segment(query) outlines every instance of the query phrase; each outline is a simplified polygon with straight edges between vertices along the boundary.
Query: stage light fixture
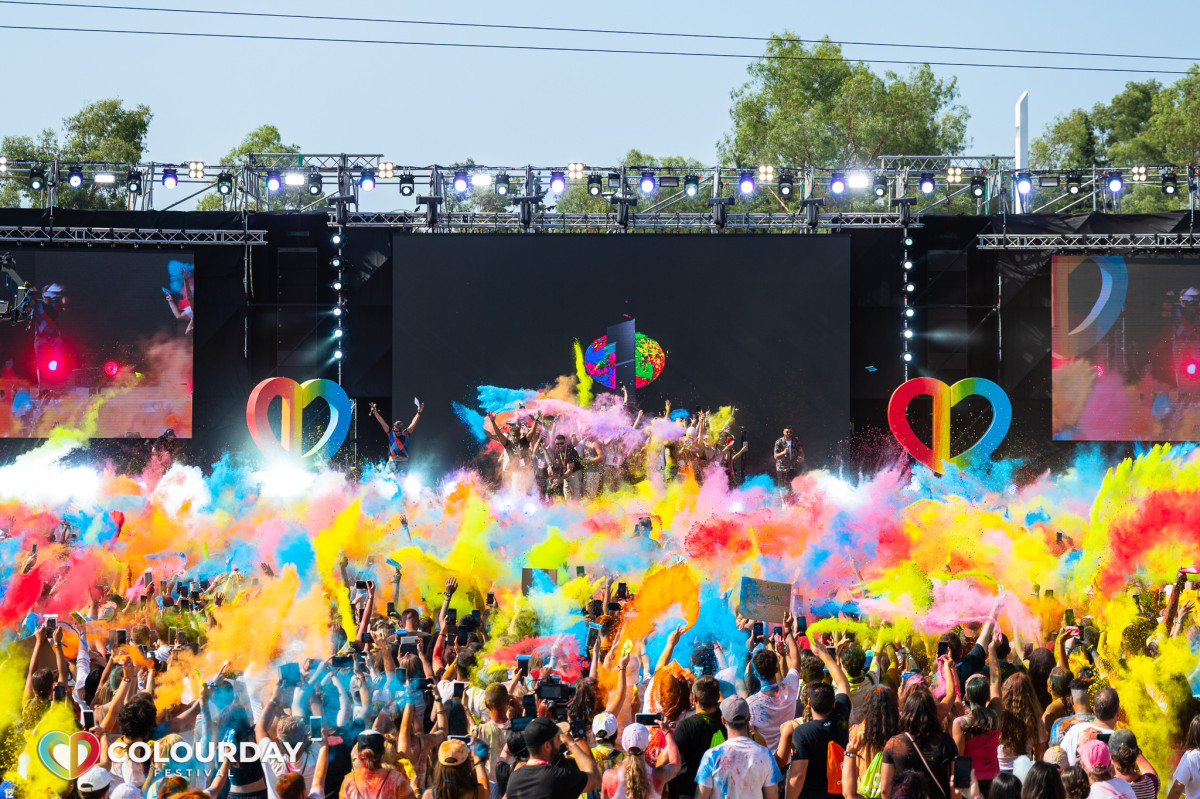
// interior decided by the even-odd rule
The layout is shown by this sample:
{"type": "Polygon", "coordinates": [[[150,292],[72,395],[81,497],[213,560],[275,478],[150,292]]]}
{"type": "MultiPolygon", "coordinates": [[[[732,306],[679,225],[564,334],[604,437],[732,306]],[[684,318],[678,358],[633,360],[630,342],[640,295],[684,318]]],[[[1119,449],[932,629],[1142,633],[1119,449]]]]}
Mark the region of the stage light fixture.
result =
{"type": "Polygon", "coordinates": [[[100,173],[96,173],[93,178],[94,183],[104,185],[114,185],[117,181],[117,177],[114,173],[102,172],[100,173]]]}
{"type": "Polygon", "coordinates": [[[201,161],[193,161],[188,163],[188,173],[190,179],[203,179],[205,176],[205,164],[201,161]]]}
{"type": "Polygon", "coordinates": [[[342,260],[340,256],[335,256],[330,262],[331,267],[335,269],[340,269],[342,265],[342,260]]]}
{"type": "Polygon", "coordinates": [[[223,172],[219,174],[217,181],[217,189],[219,195],[226,196],[232,194],[233,190],[233,177],[231,173],[227,172],[223,172]]]}
{"type": "Polygon", "coordinates": [[[335,246],[342,245],[343,237],[340,231],[335,231],[331,236],[331,243],[335,246]]]}
{"type": "Polygon", "coordinates": [[[119,364],[115,361],[110,360],[105,363],[103,367],[103,370],[106,375],[110,377],[115,377],[119,371],[119,364]]]}
{"type": "Polygon", "coordinates": [[[1175,172],[1168,172],[1163,174],[1161,180],[1162,182],[1161,189],[1164,194],[1169,196],[1177,193],[1177,178],[1175,172]]]}
{"type": "Polygon", "coordinates": [[[1080,193],[1082,186],[1082,177],[1077,174],[1068,174],[1065,179],[1065,183],[1067,190],[1070,195],[1077,195],[1080,193]]]}
{"type": "Polygon", "coordinates": [[[882,175],[877,175],[873,180],[873,192],[876,198],[884,198],[888,192],[888,181],[886,177],[882,175]]]}
{"type": "Polygon", "coordinates": [[[585,169],[583,163],[573,162],[568,165],[568,179],[572,181],[578,181],[583,179],[585,169]]]}
{"type": "Polygon", "coordinates": [[[771,165],[766,164],[758,166],[759,181],[769,183],[774,181],[774,167],[771,165]]]}
{"type": "Polygon", "coordinates": [[[171,167],[164,167],[162,172],[161,183],[164,188],[169,189],[175,189],[178,184],[178,177],[176,169],[171,167]]]}
{"type": "Polygon", "coordinates": [[[1028,195],[1032,191],[1033,185],[1030,173],[1026,171],[1016,173],[1015,180],[1016,189],[1019,195],[1024,196],[1028,195]]]}
{"type": "Polygon", "coordinates": [[[789,174],[785,173],[780,175],[777,186],[780,196],[786,198],[790,198],[794,192],[794,178],[789,174]]]}
{"type": "Polygon", "coordinates": [[[643,194],[650,194],[654,192],[656,187],[656,178],[654,172],[650,171],[645,171],[640,174],[639,188],[643,194]]]}
{"type": "Polygon", "coordinates": [[[603,185],[603,180],[601,176],[597,174],[594,174],[587,177],[587,190],[589,195],[594,196],[598,196],[602,193],[603,185]]]}
{"type": "Polygon", "coordinates": [[[456,193],[462,194],[466,192],[469,184],[467,173],[465,171],[459,170],[454,173],[453,180],[453,187],[456,193]]]}
{"type": "Polygon", "coordinates": [[[6,172],[8,168],[8,162],[6,157],[0,155],[0,173],[6,172]]]}
{"type": "Polygon", "coordinates": [[[846,190],[846,182],[844,174],[840,172],[832,172],[829,185],[830,192],[835,195],[840,195],[846,190]]]}
{"type": "Polygon", "coordinates": [[[1145,182],[1147,178],[1146,166],[1134,166],[1131,170],[1131,175],[1130,177],[1133,182],[1145,182]]]}
{"type": "Polygon", "coordinates": [[[126,188],[128,193],[133,194],[139,194],[142,190],[142,185],[143,177],[141,172],[137,170],[130,170],[126,176],[126,188]]]}
{"type": "Polygon", "coordinates": [[[905,316],[911,318],[915,316],[915,310],[911,307],[905,309],[905,316]]]}
{"type": "Polygon", "coordinates": [[[847,173],[846,179],[847,187],[851,190],[859,190],[867,188],[870,184],[870,174],[863,170],[852,170],[847,173]]]}
{"type": "Polygon", "coordinates": [[[341,279],[336,279],[332,282],[331,287],[336,291],[341,291],[343,286],[341,279]]]}
{"type": "Polygon", "coordinates": [[[334,360],[341,360],[343,357],[343,351],[340,349],[336,349],[333,354],[334,360]]]}
{"type": "Polygon", "coordinates": [[[306,178],[302,172],[294,170],[289,170],[283,173],[283,184],[290,187],[297,187],[306,184],[306,178]]]}
{"type": "Polygon", "coordinates": [[[1106,185],[1109,191],[1114,194],[1119,194],[1123,189],[1124,183],[1122,173],[1117,171],[1106,174],[1106,185]]]}
{"type": "Polygon", "coordinates": [[[59,365],[59,361],[56,359],[52,359],[47,362],[47,367],[49,371],[54,372],[58,371],[59,365]]]}
{"type": "Polygon", "coordinates": [[[962,183],[962,168],[957,166],[948,166],[946,178],[947,183],[954,184],[962,183]]]}
{"type": "Polygon", "coordinates": [[[379,162],[377,169],[377,174],[379,179],[389,180],[394,177],[394,163],[390,162],[379,162]]]}
{"type": "Polygon", "coordinates": [[[29,170],[28,182],[31,189],[38,191],[44,187],[45,181],[45,170],[39,167],[34,167],[29,170]]]}
{"type": "Polygon", "coordinates": [[[510,177],[506,174],[501,174],[496,176],[494,183],[494,188],[496,195],[505,196],[509,194],[510,186],[510,177]]]}
{"type": "MultiPolygon", "coordinates": [[[[740,193],[744,195],[748,195],[753,193],[755,189],[755,180],[752,172],[744,171],[740,174],[738,185],[740,193]]],[[[760,174],[762,174],[763,167],[760,167],[760,174]]]]}
{"type": "Polygon", "coordinates": [[[662,188],[678,188],[680,184],[680,179],[678,176],[668,175],[663,175],[659,177],[659,186],[662,188]]]}
{"type": "Polygon", "coordinates": [[[343,309],[340,307],[335,307],[332,312],[335,317],[341,317],[343,313],[343,309]]]}
{"type": "Polygon", "coordinates": [[[550,180],[549,184],[551,192],[555,194],[562,194],[566,188],[566,182],[563,171],[551,171],[550,180]]]}
{"type": "Polygon", "coordinates": [[[912,353],[906,352],[903,355],[903,360],[906,362],[911,362],[913,359],[912,353]]]}
{"type": "Polygon", "coordinates": [[[67,175],[67,182],[70,187],[74,188],[78,188],[82,186],[83,180],[82,170],[80,166],[76,165],[73,165],[68,168],[67,175]]]}
{"type": "Polygon", "coordinates": [[[934,192],[936,186],[934,174],[931,172],[924,172],[920,174],[919,187],[921,193],[928,195],[934,192]]]}
{"type": "Polygon", "coordinates": [[[986,193],[986,179],[981,176],[973,176],[970,181],[970,189],[969,189],[971,196],[978,199],[984,197],[986,193]]]}
{"type": "Polygon", "coordinates": [[[314,170],[308,175],[307,182],[307,190],[309,195],[314,196],[320,195],[323,190],[323,177],[318,171],[314,170]]]}
{"type": "Polygon", "coordinates": [[[343,338],[343,330],[339,327],[334,330],[333,334],[333,338],[338,339],[343,338]]]}
{"type": "Polygon", "coordinates": [[[907,293],[913,293],[915,290],[915,285],[911,282],[907,282],[904,287],[904,291],[907,293]]]}
{"type": "Polygon", "coordinates": [[[376,178],[374,170],[370,169],[363,169],[360,174],[358,183],[360,188],[364,191],[369,192],[373,190],[376,184],[376,178]]]}
{"type": "Polygon", "coordinates": [[[903,246],[908,247],[913,246],[914,241],[911,236],[906,235],[903,239],[903,246]]]}
{"type": "Polygon", "coordinates": [[[913,338],[913,331],[910,329],[905,329],[902,336],[906,339],[910,339],[913,338]]]}
{"type": "Polygon", "coordinates": [[[1037,184],[1039,188],[1058,188],[1060,184],[1060,179],[1058,175],[1040,175],[1037,180],[1037,184]]]}
{"type": "Polygon", "coordinates": [[[266,186],[268,192],[275,192],[279,191],[282,185],[282,178],[280,172],[277,170],[272,170],[267,173],[266,186]]]}
{"type": "Polygon", "coordinates": [[[481,188],[486,188],[492,186],[492,175],[487,172],[476,172],[471,175],[470,179],[472,187],[481,188]]]}
{"type": "Polygon", "coordinates": [[[912,269],[914,265],[913,261],[909,258],[905,258],[902,263],[903,269],[907,271],[912,269]]]}
{"type": "Polygon", "coordinates": [[[415,188],[415,182],[414,177],[410,174],[404,174],[399,179],[399,191],[402,196],[410,196],[414,194],[415,188]]]}

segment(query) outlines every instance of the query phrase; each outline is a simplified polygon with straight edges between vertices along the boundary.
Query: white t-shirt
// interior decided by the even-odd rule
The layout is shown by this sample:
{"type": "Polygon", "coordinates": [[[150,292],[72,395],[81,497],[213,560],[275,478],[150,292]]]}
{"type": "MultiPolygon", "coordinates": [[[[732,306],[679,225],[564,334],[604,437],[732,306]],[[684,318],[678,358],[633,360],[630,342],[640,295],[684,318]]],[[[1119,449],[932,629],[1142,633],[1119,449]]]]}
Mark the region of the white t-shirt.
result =
{"type": "Polygon", "coordinates": [[[1186,799],[1200,799],[1200,750],[1188,750],[1183,755],[1173,774],[1173,779],[1181,783],[1185,791],[1186,799]]]}
{"type": "Polygon", "coordinates": [[[1119,777],[1115,777],[1109,780],[1092,784],[1088,799],[1136,799],[1133,789],[1125,780],[1119,777]]]}
{"type": "MultiPolygon", "coordinates": [[[[311,789],[313,785],[313,777],[317,760],[317,754],[311,743],[308,750],[301,754],[299,760],[295,763],[281,763],[273,759],[264,759],[268,799],[279,799],[276,789],[276,781],[286,773],[299,773],[304,779],[306,789],[311,789]]],[[[265,747],[271,740],[265,737],[258,741],[259,747],[265,747]]],[[[277,744],[279,751],[286,756],[286,751],[282,746],[277,744]]]]}
{"type": "Polygon", "coordinates": [[[750,696],[747,701],[750,709],[752,727],[763,737],[768,748],[774,751],[778,744],[780,735],[780,726],[795,717],[800,683],[799,673],[792,668],[771,693],[760,691],[750,696]]]}
{"type": "Polygon", "coordinates": [[[698,786],[710,787],[712,799],[762,799],[762,788],[780,783],[783,777],[771,751],[747,737],[735,737],[707,751],[700,761],[696,781],[698,786]]]}
{"type": "Polygon", "coordinates": [[[1073,765],[1077,764],[1077,752],[1080,741],[1080,736],[1083,731],[1090,729],[1094,729],[1103,732],[1111,732],[1110,728],[1091,722],[1076,723],[1070,728],[1064,736],[1060,744],[1067,756],[1069,764],[1073,765]]]}

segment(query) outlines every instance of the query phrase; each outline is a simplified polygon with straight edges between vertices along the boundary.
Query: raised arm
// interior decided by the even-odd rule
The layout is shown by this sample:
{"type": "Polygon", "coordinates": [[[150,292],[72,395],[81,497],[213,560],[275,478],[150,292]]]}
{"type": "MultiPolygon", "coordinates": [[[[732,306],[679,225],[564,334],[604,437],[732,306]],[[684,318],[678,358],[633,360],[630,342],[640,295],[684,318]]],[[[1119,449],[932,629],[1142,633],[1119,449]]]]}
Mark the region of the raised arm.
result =
{"type": "Polygon", "coordinates": [[[424,407],[424,403],[421,403],[418,408],[412,420],[405,430],[406,433],[412,431],[415,427],[421,416],[424,407]]]}
{"type": "Polygon", "coordinates": [[[849,696],[851,693],[850,685],[846,676],[838,661],[829,655],[825,647],[819,645],[815,647],[814,652],[823,662],[831,677],[837,693],[841,693],[849,696]]]}
{"type": "Polygon", "coordinates": [[[391,427],[381,415],[375,403],[370,403],[369,409],[374,418],[379,422],[385,433],[391,433],[391,427]]]}
{"type": "Polygon", "coordinates": [[[673,652],[681,636],[687,630],[687,624],[677,626],[668,635],[667,643],[655,667],[655,672],[666,667],[672,658],[673,652]]]}

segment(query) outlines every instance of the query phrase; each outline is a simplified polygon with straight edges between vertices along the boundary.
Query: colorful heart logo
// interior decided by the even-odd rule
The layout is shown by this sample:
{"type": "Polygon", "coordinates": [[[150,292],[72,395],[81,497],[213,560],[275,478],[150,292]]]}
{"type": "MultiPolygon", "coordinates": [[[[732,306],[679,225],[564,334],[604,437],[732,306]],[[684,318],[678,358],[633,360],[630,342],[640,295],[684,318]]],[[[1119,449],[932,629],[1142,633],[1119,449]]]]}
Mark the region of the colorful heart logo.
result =
{"type": "Polygon", "coordinates": [[[250,434],[255,443],[268,458],[291,457],[308,461],[329,460],[343,442],[350,429],[352,405],[343,388],[334,381],[323,379],[308,380],[301,384],[289,378],[273,378],[261,382],[251,393],[247,407],[247,422],[250,434]],[[304,409],[316,399],[324,399],[330,408],[330,420],[321,438],[306,452],[301,453],[304,409]],[[275,438],[268,417],[268,410],[276,396],[282,400],[281,432],[280,439],[275,438]]]}
{"type": "Polygon", "coordinates": [[[73,781],[99,762],[101,751],[100,742],[95,735],[87,731],[77,731],[69,735],[63,731],[54,730],[44,734],[38,742],[38,756],[45,768],[58,778],[73,781]]]}
{"type": "Polygon", "coordinates": [[[893,393],[888,406],[888,420],[890,428],[902,447],[919,462],[938,473],[944,472],[944,462],[948,461],[961,468],[986,459],[997,449],[1009,430],[1012,418],[1011,402],[1001,387],[992,381],[981,378],[967,378],[949,386],[936,378],[922,377],[907,381],[893,393]],[[949,457],[951,408],[967,396],[984,396],[992,405],[992,423],[975,444],[955,457],[949,457]],[[927,446],[912,430],[906,415],[907,409],[913,398],[920,395],[930,395],[933,399],[932,446],[927,446]]]}
{"type": "Polygon", "coordinates": [[[1052,351],[1056,358],[1073,358],[1085,353],[1101,341],[1120,317],[1128,291],[1129,279],[1127,266],[1122,256],[1092,256],[1086,257],[1058,256],[1053,259],[1052,290],[1053,300],[1052,351]],[[1100,274],[1100,287],[1097,298],[1086,317],[1075,327],[1068,330],[1070,275],[1089,260],[1098,267],[1100,274]]]}

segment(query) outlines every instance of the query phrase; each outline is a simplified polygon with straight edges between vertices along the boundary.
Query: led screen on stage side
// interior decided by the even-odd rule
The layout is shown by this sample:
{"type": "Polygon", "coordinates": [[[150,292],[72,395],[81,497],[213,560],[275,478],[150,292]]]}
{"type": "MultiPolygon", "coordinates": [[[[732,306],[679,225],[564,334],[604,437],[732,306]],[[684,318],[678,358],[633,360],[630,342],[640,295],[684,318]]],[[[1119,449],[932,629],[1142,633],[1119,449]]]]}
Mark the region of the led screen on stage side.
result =
{"type": "Polygon", "coordinates": [[[156,438],[170,430],[179,438],[192,436],[192,405],[194,260],[191,252],[63,251],[0,250],[0,371],[0,437],[43,438],[62,425],[77,428],[97,438],[135,437],[156,438]]]}
{"type": "Polygon", "coordinates": [[[1057,440],[1200,441],[1200,259],[1187,257],[1055,256],[1052,260],[1053,436],[1057,440]]]}
{"type": "MultiPolygon", "coordinates": [[[[771,448],[785,425],[793,425],[811,466],[828,466],[835,444],[849,434],[849,236],[484,235],[397,235],[393,240],[394,290],[393,403],[382,411],[390,421],[410,422],[415,397],[427,407],[410,441],[414,467],[430,478],[462,463],[487,467],[475,436],[455,411],[479,409],[476,386],[534,390],[576,374],[574,342],[578,341],[592,367],[605,363],[608,329],[633,318],[628,346],[637,353],[637,403],[648,416],[662,414],[665,402],[689,411],[736,406],[735,436],[745,427],[751,473],[771,468],[771,448]]],[[[614,378],[606,368],[597,368],[593,391],[599,395],[614,378]]],[[[376,422],[368,419],[359,436],[385,435],[376,422]]]]}

